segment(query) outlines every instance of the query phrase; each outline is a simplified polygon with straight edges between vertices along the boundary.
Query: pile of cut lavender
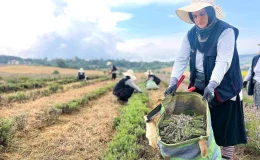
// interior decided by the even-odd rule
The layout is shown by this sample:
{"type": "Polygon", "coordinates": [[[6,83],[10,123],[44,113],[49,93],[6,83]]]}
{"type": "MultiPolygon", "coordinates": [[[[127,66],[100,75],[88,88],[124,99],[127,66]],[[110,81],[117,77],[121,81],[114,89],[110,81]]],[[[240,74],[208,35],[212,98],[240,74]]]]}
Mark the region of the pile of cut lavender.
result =
{"type": "Polygon", "coordinates": [[[181,114],[179,115],[173,115],[166,117],[165,118],[159,125],[159,134],[161,138],[161,140],[167,144],[173,144],[187,140],[195,138],[206,135],[206,124],[204,120],[204,116],[203,115],[197,116],[195,115],[193,116],[181,114]]]}

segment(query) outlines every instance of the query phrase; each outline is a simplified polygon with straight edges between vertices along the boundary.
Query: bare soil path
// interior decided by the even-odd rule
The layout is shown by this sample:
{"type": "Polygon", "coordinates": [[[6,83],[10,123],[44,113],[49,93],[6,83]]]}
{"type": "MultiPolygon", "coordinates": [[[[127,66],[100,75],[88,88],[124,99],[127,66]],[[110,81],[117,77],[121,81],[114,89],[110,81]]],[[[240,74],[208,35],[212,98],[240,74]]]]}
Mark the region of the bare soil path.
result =
{"type": "Polygon", "coordinates": [[[110,90],[109,92],[99,98],[99,99],[92,101],[85,107],[80,108],[79,112],[75,112],[69,115],[62,115],[59,119],[58,123],[40,130],[27,133],[24,137],[18,137],[14,143],[15,148],[10,151],[4,154],[6,159],[14,160],[18,159],[31,160],[93,160],[99,159],[103,155],[106,148],[107,144],[111,139],[115,131],[113,128],[113,122],[114,118],[118,116],[118,110],[121,106],[116,100],[114,96],[110,90]]]}
{"type": "Polygon", "coordinates": [[[40,98],[34,101],[30,101],[26,103],[12,103],[11,106],[2,106],[0,109],[0,117],[6,118],[13,117],[22,113],[27,113],[30,115],[35,113],[44,108],[49,106],[53,106],[56,104],[61,103],[65,103],[70,101],[81,97],[87,93],[89,93],[103,86],[113,83],[113,81],[108,80],[110,81],[98,82],[92,85],[86,86],[81,88],[73,89],[60,93],[58,93],[45,97],[40,98]]]}

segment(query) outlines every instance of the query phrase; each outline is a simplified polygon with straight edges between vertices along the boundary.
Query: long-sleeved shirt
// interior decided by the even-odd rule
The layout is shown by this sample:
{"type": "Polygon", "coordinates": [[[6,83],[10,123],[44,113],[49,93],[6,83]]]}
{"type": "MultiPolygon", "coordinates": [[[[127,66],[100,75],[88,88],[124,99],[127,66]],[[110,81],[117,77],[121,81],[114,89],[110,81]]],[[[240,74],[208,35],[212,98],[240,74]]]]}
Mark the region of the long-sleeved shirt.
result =
{"type": "Polygon", "coordinates": [[[141,92],[141,89],[134,83],[132,79],[128,79],[125,83],[125,85],[128,85],[139,92],[141,92]]]}
{"type": "MultiPolygon", "coordinates": [[[[210,81],[215,81],[218,85],[223,80],[224,76],[230,67],[232,60],[234,52],[235,40],[235,34],[233,29],[232,28],[228,28],[223,31],[219,37],[217,45],[217,54],[215,66],[212,72],[212,74],[210,78],[210,81]]],[[[191,48],[190,44],[189,43],[188,36],[187,34],[184,38],[179,54],[178,54],[173,67],[173,71],[171,75],[171,77],[175,77],[179,80],[188,64],[190,56],[191,48]]],[[[196,55],[196,71],[204,73],[203,64],[203,60],[204,54],[197,50],[196,55]]]]}
{"type": "MultiPolygon", "coordinates": [[[[260,62],[259,59],[255,67],[254,68],[254,72],[255,74],[253,78],[255,81],[260,82],[260,62]]],[[[248,74],[245,76],[244,81],[249,81],[251,79],[252,73],[252,66],[251,66],[248,71],[248,74]]]]}
{"type": "MultiPolygon", "coordinates": [[[[210,81],[214,81],[220,84],[225,74],[229,68],[230,67],[234,52],[235,36],[234,30],[230,28],[224,30],[220,36],[218,40],[217,48],[217,52],[216,63],[211,76],[210,81]]],[[[181,76],[184,72],[187,65],[188,65],[190,54],[191,49],[188,38],[188,35],[186,35],[183,41],[180,52],[179,53],[176,58],[173,70],[171,77],[175,77],[179,80],[181,76]]],[[[197,50],[196,57],[196,68],[198,72],[203,72],[204,74],[203,64],[203,60],[204,54],[197,50]]]]}

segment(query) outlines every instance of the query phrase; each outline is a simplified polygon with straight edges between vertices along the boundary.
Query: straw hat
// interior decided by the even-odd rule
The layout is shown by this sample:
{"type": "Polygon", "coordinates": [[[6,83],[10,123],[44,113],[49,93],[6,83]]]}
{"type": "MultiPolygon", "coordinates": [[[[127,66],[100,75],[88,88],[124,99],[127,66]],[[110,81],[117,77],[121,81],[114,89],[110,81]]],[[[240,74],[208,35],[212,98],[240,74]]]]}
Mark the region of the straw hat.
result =
{"type": "Polygon", "coordinates": [[[85,69],[81,68],[77,71],[80,72],[84,72],[84,70],[85,69]]]}
{"type": "Polygon", "coordinates": [[[149,75],[153,75],[153,72],[151,70],[147,70],[144,74],[148,76],[149,75]]]}
{"type": "Polygon", "coordinates": [[[214,5],[214,0],[192,0],[190,5],[177,9],[176,12],[177,16],[182,20],[188,23],[193,24],[193,23],[190,18],[188,12],[195,12],[200,10],[206,7],[211,6],[214,8],[216,15],[217,18],[219,19],[223,19],[225,16],[222,9],[218,6],[214,5]]]}
{"type": "Polygon", "coordinates": [[[133,80],[136,80],[137,79],[135,75],[134,74],[133,70],[127,70],[127,72],[124,72],[123,75],[126,76],[131,76],[129,77],[133,80]]]}
{"type": "Polygon", "coordinates": [[[109,61],[105,64],[108,66],[112,64],[113,63],[109,61]]]}

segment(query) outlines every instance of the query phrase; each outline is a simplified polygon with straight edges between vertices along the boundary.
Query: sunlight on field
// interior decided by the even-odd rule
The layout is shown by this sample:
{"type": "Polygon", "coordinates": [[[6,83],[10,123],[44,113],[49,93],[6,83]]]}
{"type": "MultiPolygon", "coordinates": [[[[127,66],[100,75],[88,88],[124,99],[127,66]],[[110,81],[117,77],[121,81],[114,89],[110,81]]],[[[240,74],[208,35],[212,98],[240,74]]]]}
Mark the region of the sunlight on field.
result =
{"type": "Polygon", "coordinates": [[[170,72],[172,72],[172,67],[168,67],[166,68],[162,68],[161,71],[170,72]]]}
{"type": "MultiPolygon", "coordinates": [[[[60,74],[74,74],[76,75],[78,71],[77,69],[68,69],[55,67],[39,66],[32,66],[20,65],[17,65],[13,66],[4,66],[0,67],[0,72],[12,73],[23,74],[29,74],[27,73],[34,74],[52,74],[54,70],[58,70],[60,74]]],[[[104,74],[103,71],[89,70],[85,70],[86,75],[102,75],[104,74]]]]}

